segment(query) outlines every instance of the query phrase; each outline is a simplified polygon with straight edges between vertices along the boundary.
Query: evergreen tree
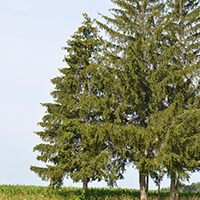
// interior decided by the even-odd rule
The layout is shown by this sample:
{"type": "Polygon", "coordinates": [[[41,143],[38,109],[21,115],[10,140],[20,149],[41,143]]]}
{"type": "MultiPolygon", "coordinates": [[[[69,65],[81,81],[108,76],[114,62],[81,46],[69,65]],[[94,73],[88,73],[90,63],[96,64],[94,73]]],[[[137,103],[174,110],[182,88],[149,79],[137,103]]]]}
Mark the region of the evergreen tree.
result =
{"type": "Polygon", "coordinates": [[[101,15],[106,20],[106,24],[98,22],[99,26],[107,32],[110,40],[107,44],[107,48],[105,52],[105,57],[107,57],[107,67],[104,68],[107,80],[112,80],[112,84],[106,85],[106,89],[112,98],[107,105],[106,114],[106,118],[111,118],[112,115],[114,131],[112,143],[116,145],[121,158],[126,158],[126,161],[134,163],[139,171],[140,189],[140,199],[147,198],[148,194],[148,178],[149,174],[155,178],[159,175],[155,173],[161,168],[166,167],[168,174],[171,178],[172,182],[171,199],[174,199],[174,190],[176,174],[180,177],[187,177],[187,171],[196,169],[199,164],[199,106],[199,88],[195,86],[195,81],[199,76],[199,10],[198,1],[186,1],[182,0],[165,2],[158,1],[138,0],[111,0],[119,7],[111,9],[113,18],[101,15]],[[188,15],[185,19],[183,13],[188,15]]]}
{"type": "Polygon", "coordinates": [[[47,163],[46,167],[31,166],[31,170],[44,180],[50,180],[50,185],[60,187],[65,176],[70,177],[74,182],[83,181],[83,194],[87,191],[89,181],[105,179],[111,185],[117,177],[113,171],[117,171],[114,166],[111,166],[111,156],[109,152],[110,146],[108,136],[100,124],[100,118],[101,114],[98,108],[101,103],[102,99],[101,91],[98,90],[99,84],[99,63],[102,41],[98,34],[97,29],[92,25],[93,21],[84,13],[85,20],[83,24],[67,42],[68,46],[63,48],[69,53],[63,60],[69,66],[58,70],[64,75],[52,79],[51,82],[55,85],[55,89],[51,93],[56,103],[42,103],[47,109],[47,113],[38,124],[43,127],[43,131],[36,132],[44,142],[34,147],[34,151],[38,151],[41,153],[37,157],[38,160],[47,163]]]}
{"type": "Polygon", "coordinates": [[[114,18],[101,15],[106,21],[108,25],[98,22],[99,26],[107,32],[110,40],[107,44],[107,50],[104,55],[109,59],[107,63],[108,67],[103,69],[108,73],[112,73],[112,84],[107,85],[107,89],[109,90],[112,97],[112,108],[107,112],[109,116],[114,116],[113,126],[115,127],[115,133],[112,138],[112,143],[116,144],[120,157],[124,159],[128,162],[134,163],[139,171],[140,189],[140,199],[146,199],[148,195],[148,183],[149,175],[155,177],[155,172],[159,170],[160,166],[155,161],[156,154],[155,149],[159,147],[160,140],[156,140],[159,136],[155,134],[154,127],[149,126],[151,117],[157,108],[160,110],[164,108],[163,100],[156,97],[155,94],[157,89],[155,85],[161,81],[164,74],[160,73],[159,65],[162,61],[162,50],[160,41],[162,25],[162,10],[164,5],[158,1],[154,1],[112,0],[119,7],[111,9],[114,18]],[[161,77],[155,78],[156,74],[161,77]]]}
{"type": "Polygon", "coordinates": [[[172,1],[168,1],[166,5],[166,12],[164,32],[163,31],[164,37],[165,48],[162,53],[169,56],[167,58],[168,63],[166,72],[167,76],[165,87],[163,87],[162,94],[165,99],[168,108],[162,113],[158,114],[157,118],[158,118],[157,122],[165,133],[165,140],[161,154],[163,157],[163,163],[167,169],[171,180],[171,190],[170,198],[175,199],[175,184],[177,188],[176,197],[178,197],[179,179],[184,177],[189,178],[188,172],[192,170],[193,171],[198,168],[199,162],[199,123],[200,118],[199,107],[199,86],[198,82],[200,65],[199,60],[200,37],[199,32],[200,12],[199,1],[187,0],[174,0],[172,1]]]}

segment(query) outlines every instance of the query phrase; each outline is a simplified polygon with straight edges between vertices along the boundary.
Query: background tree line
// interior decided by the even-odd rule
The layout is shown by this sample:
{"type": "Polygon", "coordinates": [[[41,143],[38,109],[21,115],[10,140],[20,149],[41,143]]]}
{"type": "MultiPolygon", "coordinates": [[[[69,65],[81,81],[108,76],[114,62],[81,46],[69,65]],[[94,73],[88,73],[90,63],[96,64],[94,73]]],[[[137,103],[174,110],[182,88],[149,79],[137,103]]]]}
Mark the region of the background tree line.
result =
{"type": "MultiPolygon", "coordinates": [[[[200,184],[198,181],[197,183],[193,183],[189,185],[182,184],[180,188],[180,192],[200,192],[200,184]]],[[[168,191],[169,193],[170,189],[171,188],[162,188],[161,191],[166,192],[168,191]]]]}
{"type": "Polygon", "coordinates": [[[62,75],[51,80],[56,87],[51,93],[56,103],[41,103],[48,109],[39,125],[43,126],[43,131],[36,132],[45,143],[34,146],[34,150],[41,152],[37,159],[47,163],[47,167],[43,168],[31,165],[32,170],[44,180],[50,180],[50,185],[61,187],[64,177],[70,177],[74,182],[83,181],[83,192],[87,192],[89,181],[104,179],[110,186],[114,186],[117,180],[123,178],[125,167],[129,164],[133,165],[139,170],[140,199],[147,199],[149,178],[150,176],[160,188],[160,183],[165,173],[171,179],[170,190],[170,200],[178,197],[179,187],[182,181],[189,178],[189,173],[199,170],[200,137],[199,80],[200,65],[199,61],[200,9],[198,0],[174,0],[170,1],[142,0],[111,0],[116,4],[115,8],[110,9],[112,17],[101,15],[105,23],[95,20],[93,21],[84,13],[84,21],[63,49],[67,51],[67,56],[62,60],[68,64],[66,68],[59,69],[62,75]],[[100,35],[100,30],[107,34],[107,40],[100,35]]]}

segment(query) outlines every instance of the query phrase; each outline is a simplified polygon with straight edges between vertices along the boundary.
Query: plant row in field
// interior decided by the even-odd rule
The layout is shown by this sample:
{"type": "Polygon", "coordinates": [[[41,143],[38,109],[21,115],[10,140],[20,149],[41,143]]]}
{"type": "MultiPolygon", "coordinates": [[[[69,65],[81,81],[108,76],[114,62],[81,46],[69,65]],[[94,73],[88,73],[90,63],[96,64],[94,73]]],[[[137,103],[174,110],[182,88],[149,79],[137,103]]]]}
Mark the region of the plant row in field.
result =
{"type": "MultiPolygon", "coordinates": [[[[19,198],[25,197],[27,196],[35,198],[55,198],[60,199],[64,198],[71,199],[75,198],[78,199],[111,199],[115,197],[115,198],[120,199],[139,199],[140,195],[140,191],[135,189],[112,188],[90,188],[88,189],[88,193],[84,195],[82,193],[82,188],[68,187],[63,187],[58,189],[54,189],[47,187],[39,186],[35,186],[13,185],[0,185],[0,198],[3,199],[3,195],[5,197],[14,198],[12,197],[19,198]]],[[[181,192],[179,195],[180,198],[200,198],[200,193],[196,192],[181,192]]],[[[157,198],[157,191],[153,190],[149,190],[149,198],[152,199],[157,198]]],[[[167,191],[161,191],[160,197],[163,199],[164,198],[168,198],[169,196],[169,192],[167,191]]]]}

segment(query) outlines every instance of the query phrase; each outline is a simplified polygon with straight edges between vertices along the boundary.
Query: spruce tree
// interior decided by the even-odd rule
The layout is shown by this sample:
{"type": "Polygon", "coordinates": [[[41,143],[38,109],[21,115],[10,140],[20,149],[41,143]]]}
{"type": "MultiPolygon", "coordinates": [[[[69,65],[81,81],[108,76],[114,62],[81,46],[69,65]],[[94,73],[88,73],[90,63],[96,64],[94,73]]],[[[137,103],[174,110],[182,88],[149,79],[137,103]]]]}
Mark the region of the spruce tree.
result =
{"type": "Polygon", "coordinates": [[[31,170],[44,180],[50,180],[50,186],[55,186],[60,187],[63,183],[64,177],[70,177],[74,182],[83,181],[83,194],[87,191],[89,181],[105,179],[108,183],[112,184],[117,177],[113,171],[118,171],[111,165],[109,149],[110,148],[108,136],[101,125],[100,116],[99,105],[103,99],[101,93],[99,83],[99,66],[102,41],[98,34],[97,28],[93,27],[93,21],[84,13],[85,19],[82,26],[78,28],[78,30],[67,42],[67,46],[63,48],[68,53],[63,60],[69,66],[58,70],[64,75],[52,79],[51,82],[55,85],[55,89],[51,93],[54,99],[55,103],[42,103],[47,109],[46,114],[38,124],[43,127],[43,131],[36,132],[44,143],[35,146],[33,150],[41,153],[37,157],[38,160],[47,163],[46,167],[31,166],[31,170]]]}
{"type": "Polygon", "coordinates": [[[179,180],[181,178],[189,178],[188,172],[193,171],[198,168],[199,162],[199,123],[200,118],[199,107],[199,85],[198,81],[200,64],[199,61],[200,31],[199,33],[200,11],[199,1],[187,0],[175,0],[171,1],[168,1],[166,5],[166,17],[164,29],[164,47],[163,54],[168,55],[167,61],[168,61],[166,74],[167,74],[168,79],[162,92],[168,108],[162,113],[158,114],[158,118],[157,122],[165,133],[165,140],[161,154],[163,157],[163,165],[167,168],[168,174],[171,179],[170,194],[170,199],[175,199],[175,186],[177,187],[176,196],[178,198],[179,180]]]}
{"type": "Polygon", "coordinates": [[[156,99],[155,95],[156,85],[161,80],[163,75],[160,71],[159,66],[162,54],[160,39],[162,36],[162,10],[164,5],[159,1],[154,1],[112,0],[119,7],[111,9],[114,18],[101,15],[106,20],[107,24],[98,22],[99,26],[107,32],[110,40],[107,43],[107,49],[104,54],[108,59],[107,63],[108,67],[103,69],[112,75],[112,84],[107,85],[107,89],[112,97],[112,107],[108,115],[113,116],[113,127],[115,127],[115,133],[112,138],[112,143],[116,144],[120,157],[126,161],[135,164],[139,171],[140,191],[140,199],[146,199],[148,195],[148,183],[149,175],[155,178],[155,172],[161,167],[154,161],[156,156],[155,149],[159,147],[160,143],[157,139],[158,136],[155,133],[154,127],[149,126],[151,117],[155,111],[156,108],[161,109],[165,109],[159,104],[163,105],[162,99],[156,99]],[[156,73],[160,75],[159,80],[153,80],[156,73]]]}
{"type": "MultiPolygon", "coordinates": [[[[112,143],[116,144],[121,158],[125,158],[126,161],[134,163],[139,171],[140,189],[140,199],[147,198],[148,194],[148,178],[149,174],[155,178],[159,176],[156,173],[162,168],[167,168],[168,175],[171,176],[173,186],[175,179],[175,174],[179,174],[180,177],[187,177],[187,170],[194,170],[198,165],[199,139],[199,91],[195,84],[195,80],[199,77],[199,12],[198,1],[170,1],[168,2],[140,0],[111,0],[119,7],[111,9],[114,18],[101,15],[106,20],[106,24],[98,22],[99,26],[108,33],[109,39],[105,53],[105,57],[107,57],[107,67],[104,68],[108,80],[112,79],[112,84],[105,85],[112,98],[112,104],[108,101],[111,108],[106,111],[108,116],[112,116],[114,131],[112,143]],[[176,14],[186,12],[186,7],[180,11],[179,4],[188,7],[188,17],[184,23],[180,17],[184,14],[178,14],[179,18],[175,19],[176,14]],[[185,27],[183,31],[183,23],[185,27]]],[[[174,198],[174,189],[171,190],[171,198],[174,198]]]]}

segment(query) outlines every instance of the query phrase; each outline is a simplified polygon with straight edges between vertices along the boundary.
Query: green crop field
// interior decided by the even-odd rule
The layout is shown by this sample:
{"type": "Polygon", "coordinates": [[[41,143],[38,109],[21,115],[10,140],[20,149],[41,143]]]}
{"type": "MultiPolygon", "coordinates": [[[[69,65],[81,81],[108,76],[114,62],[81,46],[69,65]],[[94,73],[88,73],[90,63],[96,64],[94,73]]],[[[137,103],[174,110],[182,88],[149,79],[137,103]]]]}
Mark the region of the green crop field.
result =
{"type": "MultiPolygon", "coordinates": [[[[110,188],[112,189],[106,188],[89,188],[88,193],[85,195],[82,194],[82,188],[64,187],[57,189],[50,189],[49,187],[35,186],[12,185],[0,185],[0,200],[45,200],[50,199],[54,200],[57,199],[62,200],[60,199],[77,200],[139,200],[139,190],[132,189],[110,188]]],[[[188,199],[189,200],[200,199],[200,193],[196,192],[183,192],[179,194],[179,200],[184,200],[188,199]]],[[[157,199],[157,191],[149,191],[149,200],[157,199]]],[[[169,199],[169,192],[165,191],[166,192],[162,191],[160,195],[161,197],[160,199],[166,200],[169,199]]]]}

